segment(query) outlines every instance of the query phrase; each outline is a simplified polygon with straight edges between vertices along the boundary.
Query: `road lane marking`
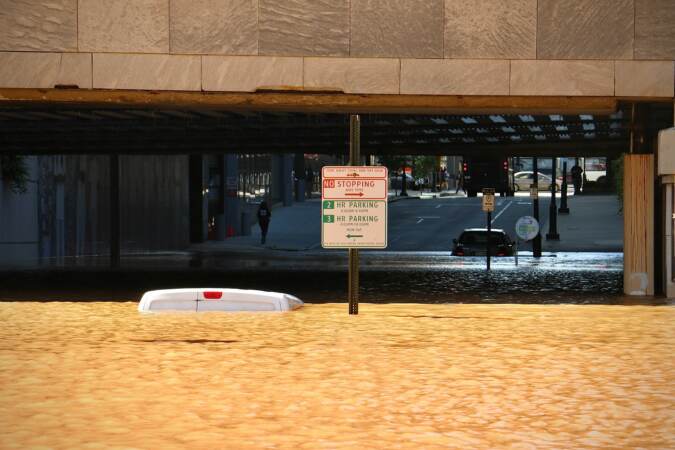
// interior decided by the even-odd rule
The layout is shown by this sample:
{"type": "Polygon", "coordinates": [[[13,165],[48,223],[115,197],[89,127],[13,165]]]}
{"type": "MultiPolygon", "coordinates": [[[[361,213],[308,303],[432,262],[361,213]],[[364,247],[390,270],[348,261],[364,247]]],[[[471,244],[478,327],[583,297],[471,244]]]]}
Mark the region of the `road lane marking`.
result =
{"type": "Polygon", "coordinates": [[[416,218],[420,219],[415,223],[417,224],[421,223],[423,220],[428,219],[440,219],[440,216],[419,216],[416,218]]]}
{"type": "Polygon", "coordinates": [[[491,224],[495,224],[493,223],[512,205],[513,201],[509,201],[499,212],[496,216],[492,219],[491,224]]]}

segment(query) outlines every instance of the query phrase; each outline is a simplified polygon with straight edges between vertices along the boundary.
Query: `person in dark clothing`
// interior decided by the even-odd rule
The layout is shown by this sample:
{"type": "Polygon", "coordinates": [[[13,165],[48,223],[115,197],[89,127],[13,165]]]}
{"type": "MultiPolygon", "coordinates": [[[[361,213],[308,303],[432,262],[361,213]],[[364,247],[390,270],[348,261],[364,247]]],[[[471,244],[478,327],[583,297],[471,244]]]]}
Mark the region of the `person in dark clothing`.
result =
{"type": "Polygon", "coordinates": [[[583,171],[579,165],[575,164],[571,169],[571,175],[573,183],[574,189],[574,194],[579,194],[581,190],[582,176],[583,171]]]}
{"type": "Polygon", "coordinates": [[[271,217],[271,212],[267,205],[267,204],[264,200],[260,205],[257,212],[257,216],[259,224],[261,231],[261,244],[265,244],[266,240],[266,236],[268,231],[269,224],[271,217]]]}

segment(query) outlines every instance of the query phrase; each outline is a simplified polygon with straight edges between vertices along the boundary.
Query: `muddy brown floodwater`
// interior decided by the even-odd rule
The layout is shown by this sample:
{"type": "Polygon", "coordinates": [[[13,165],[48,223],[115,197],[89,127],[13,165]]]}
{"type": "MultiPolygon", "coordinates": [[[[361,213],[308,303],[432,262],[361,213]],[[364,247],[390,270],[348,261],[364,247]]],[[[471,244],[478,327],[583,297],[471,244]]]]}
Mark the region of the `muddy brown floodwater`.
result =
{"type": "Polygon", "coordinates": [[[348,316],[346,304],[309,304],[297,311],[283,314],[220,313],[143,315],[137,312],[137,303],[70,303],[0,302],[0,448],[84,448],[371,449],[407,449],[675,448],[675,306],[546,305],[361,304],[359,316],[348,316]]]}

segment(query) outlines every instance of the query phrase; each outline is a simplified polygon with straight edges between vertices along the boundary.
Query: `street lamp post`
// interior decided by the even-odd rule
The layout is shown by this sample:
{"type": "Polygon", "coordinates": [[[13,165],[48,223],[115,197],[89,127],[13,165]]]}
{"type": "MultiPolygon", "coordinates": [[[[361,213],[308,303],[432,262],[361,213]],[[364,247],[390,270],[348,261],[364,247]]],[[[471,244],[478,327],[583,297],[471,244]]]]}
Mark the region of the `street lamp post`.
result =
{"type": "Polygon", "coordinates": [[[560,238],[557,229],[557,216],[556,193],[556,189],[557,185],[555,181],[556,169],[556,158],[552,158],[552,177],[550,187],[551,195],[551,199],[549,207],[549,231],[546,235],[546,240],[559,240],[560,238]]]}
{"type": "MultiPolygon", "coordinates": [[[[533,251],[533,257],[541,257],[542,253],[541,233],[538,233],[532,241],[533,251]]],[[[535,156],[533,159],[533,185],[536,191],[538,191],[538,161],[535,156]]],[[[539,222],[539,204],[538,193],[534,199],[533,197],[533,214],[535,219],[539,222]]]]}
{"type": "Polygon", "coordinates": [[[558,211],[561,214],[569,214],[569,210],[567,202],[567,192],[568,188],[567,181],[567,161],[563,161],[563,178],[561,190],[561,205],[558,211]]]}

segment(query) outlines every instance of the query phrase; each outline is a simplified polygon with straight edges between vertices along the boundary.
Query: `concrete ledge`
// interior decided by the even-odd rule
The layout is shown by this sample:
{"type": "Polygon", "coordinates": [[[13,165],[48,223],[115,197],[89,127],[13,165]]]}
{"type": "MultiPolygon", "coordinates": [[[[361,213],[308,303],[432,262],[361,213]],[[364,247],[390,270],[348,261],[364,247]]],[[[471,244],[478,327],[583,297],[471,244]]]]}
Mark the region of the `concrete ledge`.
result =
{"type": "Polygon", "coordinates": [[[52,88],[58,85],[65,85],[76,86],[80,88],[92,88],[92,58],[90,53],[49,53],[27,52],[0,52],[0,86],[12,88],[52,88]]]}
{"type": "Polygon", "coordinates": [[[93,87],[104,89],[124,89],[173,90],[192,91],[201,90],[201,61],[200,56],[171,55],[130,54],[93,54],[93,87]]]}
{"type": "Polygon", "coordinates": [[[446,60],[438,59],[432,60],[410,59],[402,59],[401,64],[401,94],[450,95],[509,95],[509,60],[446,60]]]}
{"type": "Polygon", "coordinates": [[[615,66],[615,74],[616,80],[615,95],[620,96],[663,97],[673,97],[675,85],[675,63],[671,61],[616,61],[615,66]]]}
{"type": "Polygon", "coordinates": [[[274,57],[218,56],[204,56],[202,70],[202,85],[204,90],[209,91],[253,92],[260,88],[276,88],[281,89],[302,88],[303,80],[303,58],[274,57]]]}
{"type": "Polygon", "coordinates": [[[511,62],[510,93],[514,95],[537,95],[610,96],[614,95],[614,61],[567,61],[521,60],[511,62]]]}
{"type": "Polygon", "coordinates": [[[304,88],[314,88],[358,94],[398,94],[400,81],[399,75],[400,69],[400,59],[352,58],[311,58],[305,58],[304,71],[304,88]]]}

